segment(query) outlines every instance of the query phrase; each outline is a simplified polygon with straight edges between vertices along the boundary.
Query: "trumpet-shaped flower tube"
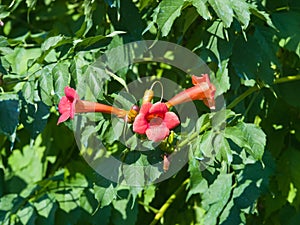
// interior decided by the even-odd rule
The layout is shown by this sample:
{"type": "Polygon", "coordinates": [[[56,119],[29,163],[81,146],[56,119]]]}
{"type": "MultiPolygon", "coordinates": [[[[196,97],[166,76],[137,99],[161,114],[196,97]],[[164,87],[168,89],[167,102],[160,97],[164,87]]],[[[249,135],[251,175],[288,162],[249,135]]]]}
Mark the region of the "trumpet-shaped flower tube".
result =
{"type": "Polygon", "coordinates": [[[169,134],[170,130],[176,127],[180,122],[176,114],[172,112],[168,112],[168,109],[165,103],[158,102],[154,104],[150,103],[151,102],[147,102],[142,105],[138,115],[135,119],[133,125],[133,131],[140,134],[146,134],[149,140],[157,142],[162,140],[166,138],[169,134]]]}
{"type": "Polygon", "coordinates": [[[210,81],[208,74],[205,74],[200,77],[194,76],[193,74],[192,78],[192,82],[194,86],[183,91],[176,95],[167,102],[166,103],[167,107],[169,108],[176,105],[186,102],[196,100],[203,100],[204,104],[210,108],[211,109],[215,109],[215,102],[214,97],[216,89],[215,87],[210,81]]]}
{"type": "Polygon", "coordinates": [[[86,101],[84,100],[80,100],[78,95],[76,91],[72,88],[68,87],[65,87],[64,91],[66,95],[62,97],[59,103],[58,108],[61,115],[58,120],[57,124],[59,124],[65,121],[70,118],[73,119],[76,112],[77,113],[98,112],[112,114],[122,118],[125,118],[128,112],[125,110],[119,109],[115,107],[95,102],[86,101]]]}

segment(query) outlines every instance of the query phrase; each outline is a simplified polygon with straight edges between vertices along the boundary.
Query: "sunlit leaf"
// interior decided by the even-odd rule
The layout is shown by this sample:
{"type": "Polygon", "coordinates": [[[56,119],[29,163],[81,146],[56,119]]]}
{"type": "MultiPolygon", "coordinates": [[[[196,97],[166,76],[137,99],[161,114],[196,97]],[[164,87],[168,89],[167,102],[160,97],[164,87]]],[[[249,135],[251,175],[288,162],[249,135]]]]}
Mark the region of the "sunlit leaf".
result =
{"type": "Polygon", "coordinates": [[[52,100],[52,96],[54,93],[53,81],[53,77],[51,72],[49,68],[44,68],[41,73],[41,75],[39,79],[39,87],[41,99],[46,105],[51,106],[52,106],[53,102],[52,100]]]}
{"type": "Polygon", "coordinates": [[[53,77],[55,94],[56,94],[58,98],[60,98],[65,95],[64,92],[64,88],[69,85],[70,77],[68,65],[64,63],[57,63],[55,67],[53,68],[52,73],[53,77]]]}
{"type": "Polygon", "coordinates": [[[95,198],[98,200],[100,207],[103,207],[109,205],[116,197],[116,191],[113,185],[111,184],[110,183],[107,187],[103,187],[96,185],[94,187],[95,194],[95,198]]]}
{"type": "Polygon", "coordinates": [[[223,22],[225,27],[229,27],[231,24],[233,20],[233,11],[230,5],[230,0],[208,0],[208,1],[218,16],[222,21],[223,22]]]}
{"type": "Polygon", "coordinates": [[[158,11],[157,17],[156,21],[158,25],[162,32],[162,36],[164,36],[168,35],[175,20],[181,13],[181,10],[183,6],[184,2],[183,0],[164,0],[159,4],[157,9],[158,11]]]}
{"type": "Polygon", "coordinates": [[[207,0],[193,0],[191,1],[193,5],[194,6],[195,6],[197,10],[197,11],[200,15],[201,16],[206,20],[211,19],[212,17],[208,9],[207,4],[207,0]]]}
{"type": "Polygon", "coordinates": [[[226,204],[230,196],[232,188],[232,174],[220,174],[214,182],[214,183],[210,185],[206,192],[202,195],[202,207],[207,211],[205,215],[204,216],[204,224],[209,225],[211,225],[216,224],[218,216],[222,211],[222,209],[226,204]]]}
{"type": "Polygon", "coordinates": [[[264,148],[266,143],[266,136],[262,130],[260,128],[253,124],[243,123],[239,123],[237,126],[233,127],[227,127],[225,130],[225,135],[228,139],[229,138],[239,146],[246,149],[247,152],[257,160],[261,160],[262,156],[264,152],[264,148]]]}

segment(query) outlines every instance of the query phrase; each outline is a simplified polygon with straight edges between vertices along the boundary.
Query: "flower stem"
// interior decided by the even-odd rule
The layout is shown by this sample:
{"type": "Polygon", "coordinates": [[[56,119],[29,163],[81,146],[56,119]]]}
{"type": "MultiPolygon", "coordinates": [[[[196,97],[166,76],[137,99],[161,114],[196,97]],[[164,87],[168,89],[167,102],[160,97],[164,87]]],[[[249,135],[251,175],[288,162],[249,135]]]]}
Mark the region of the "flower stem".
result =
{"type": "Polygon", "coordinates": [[[153,220],[150,224],[151,225],[155,225],[163,216],[165,212],[174,201],[177,197],[184,189],[185,185],[189,183],[190,182],[190,178],[185,179],[182,183],[178,188],[167,200],[158,211],[155,216],[153,220]]]}

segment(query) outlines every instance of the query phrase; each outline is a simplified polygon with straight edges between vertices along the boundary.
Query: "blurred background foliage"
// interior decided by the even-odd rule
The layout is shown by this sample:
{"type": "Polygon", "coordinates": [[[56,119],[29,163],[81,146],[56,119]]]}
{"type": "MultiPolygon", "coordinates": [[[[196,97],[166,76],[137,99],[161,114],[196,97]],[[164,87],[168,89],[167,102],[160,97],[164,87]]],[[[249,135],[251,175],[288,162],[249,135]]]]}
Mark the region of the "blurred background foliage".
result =
{"type": "MultiPolygon", "coordinates": [[[[3,224],[197,224],[253,224],[292,225],[300,223],[300,163],[300,72],[300,2],[296,0],[107,0],[5,0],[0,2],[0,18],[3,24],[0,30],[0,220],[3,224]],[[105,179],[91,169],[81,156],[75,141],[70,122],[57,126],[57,104],[64,94],[63,89],[68,85],[76,87],[86,70],[100,55],[117,46],[137,40],[162,40],[175,43],[189,49],[203,59],[211,69],[218,95],[224,94],[227,105],[227,124],[224,133],[216,134],[210,129],[201,130],[210,114],[201,103],[195,103],[203,115],[198,121],[197,140],[186,143],[190,150],[197,156],[197,150],[213,151],[215,147],[221,148],[221,154],[212,165],[202,172],[198,169],[202,163],[193,155],[186,166],[173,177],[158,184],[142,187],[130,187],[115,184],[105,179]],[[217,146],[212,146],[213,135],[219,139],[217,146]]],[[[95,81],[103,91],[97,97],[98,101],[111,104],[115,95],[125,84],[143,77],[163,77],[173,80],[185,88],[191,85],[188,77],[180,71],[159,63],[138,64],[118,71],[116,79],[108,76],[109,82],[95,81]]],[[[112,126],[101,114],[97,120],[102,122],[96,127],[110,150],[123,151],[111,133],[112,126]]]]}

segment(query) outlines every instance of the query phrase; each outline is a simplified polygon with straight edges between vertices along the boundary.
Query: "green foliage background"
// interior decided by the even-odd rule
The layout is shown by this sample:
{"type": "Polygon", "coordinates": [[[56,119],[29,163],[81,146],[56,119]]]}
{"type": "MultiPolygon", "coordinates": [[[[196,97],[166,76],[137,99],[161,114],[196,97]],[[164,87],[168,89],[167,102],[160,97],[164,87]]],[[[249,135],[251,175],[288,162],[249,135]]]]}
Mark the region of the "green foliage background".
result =
{"type": "MultiPolygon", "coordinates": [[[[300,163],[300,76],[299,72],[300,66],[300,2],[296,0],[139,0],[93,0],[19,0],[7,1],[0,2],[0,18],[4,23],[0,30],[0,220],[2,224],[165,224],[256,224],[289,225],[300,224],[300,163]],[[163,40],[175,43],[191,50],[204,60],[212,71],[218,95],[224,94],[227,104],[227,124],[224,132],[216,133],[208,122],[212,115],[200,103],[198,109],[203,113],[191,135],[196,138],[187,143],[183,141],[175,144],[188,146],[191,156],[187,165],[173,177],[161,183],[144,187],[130,187],[118,185],[105,179],[92,170],[82,158],[75,142],[70,122],[57,126],[57,105],[66,85],[76,87],[88,67],[97,58],[108,50],[123,44],[143,39],[148,40],[163,40]],[[201,163],[198,159],[202,154],[212,152],[216,148],[221,149],[214,163],[204,171],[199,170],[201,163]],[[218,142],[211,142],[212,138],[216,138],[218,142]]],[[[184,87],[191,86],[187,76],[164,65],[158,63],[149,65],[137,65],[118,72],[117,79],[110,77],[110,82],[96,82],[104,91],[99,93],[98,100],[110,104],[117,91],[133,80],[143,77],[159,75],[175,81],[184,87]]],[[[118,145],[117,139],[111,136],[111,124],[100,115],[97,128],[106,145],[117,154],[129,151],[118,145]]]]}

